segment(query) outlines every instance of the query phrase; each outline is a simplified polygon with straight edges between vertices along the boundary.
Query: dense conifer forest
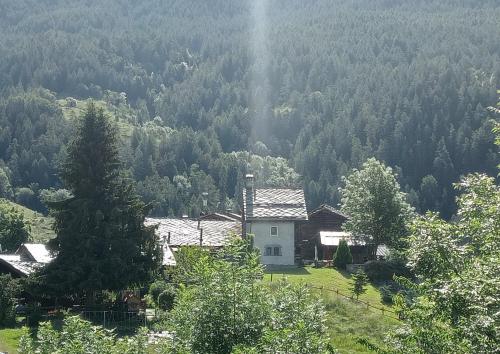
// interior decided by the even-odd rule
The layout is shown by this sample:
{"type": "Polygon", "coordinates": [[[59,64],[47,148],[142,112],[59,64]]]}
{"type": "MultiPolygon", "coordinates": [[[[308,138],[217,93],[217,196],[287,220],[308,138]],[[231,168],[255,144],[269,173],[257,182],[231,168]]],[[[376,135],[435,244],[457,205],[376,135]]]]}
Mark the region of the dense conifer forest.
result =
{"type": "Polygon", "coordinates": [[[495,175],[499,158],[494,145],[491,118],[485,108],[498,102],[496,90],[500,85],[500,6],[496,0],[426,1],[381,0],[377,1],[287,0],[268,1],[265,13],[256,4],[260,1],[128,0],[24,0],[14,1],[0,0],[0,191],[4,197],[45,213],[44,202],[65,194],[57,174],[67,143],[74,131],[73,112],[91,97],[113,117],[120,129],[122,159],[143,200],[153,205],[152,215],[198,215],[203,208],[202,193],[208,191],[208,209],[239,208],[243,174],[251,168],[261,185],[304,185],[309,208],[326,202],[336,206],[340,201],[341,178],[370,157],[375,157],[396,169],[399,182],[418,211],[437,210],[447,219],[455,213],[453,183],[471,170],[495,175]]]}

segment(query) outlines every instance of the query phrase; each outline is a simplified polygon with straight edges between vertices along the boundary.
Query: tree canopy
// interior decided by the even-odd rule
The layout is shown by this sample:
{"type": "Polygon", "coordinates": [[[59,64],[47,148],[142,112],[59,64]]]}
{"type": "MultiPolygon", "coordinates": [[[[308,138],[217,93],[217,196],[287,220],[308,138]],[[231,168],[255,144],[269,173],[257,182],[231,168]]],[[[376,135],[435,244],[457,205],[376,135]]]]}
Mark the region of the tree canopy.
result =
{"type": "Polygon", "coordinates": [[[409,194],[418,211],[435,210],[448,219],[455,211],[453,181],[474,170],[492,175],[498,163],[490,121],[484,108],[493,104],[500,83],[499,8],[498,1],[436,1],[412,2],[397,0],[347,2],[338,0],[274,0],[265,2],[263,18],[256,18],[255,2],[215,0],[203,5],[193,0],[144,1],[136,2],[113,0],[81,2],[20,0],[14,3],[0,2],[0,160],[16,197],[41,211],[40,190],[62,187],[56,172],[75,121],[71,113],[80,109],[82,99],[94,98],[111,112],[120,126],[122,162],[139,185],[138,192],[144,201],[153,203],[153,215],[198,215],[203,206],[198,185],[205,185],[210,209],[239,208],[242,176],[257,157],[271,161],[273,172],[262,178],[262,183],[293,183],[286,176],[301,175],[310,209],[324,202],[337,206],[341,198],[338,191],[343,176],[372,156],[397,170],[402,190],[409,194]],[[258,46],[267,54],[256,59],[254,35],[257,24],[266,29],[258,46]]]}
{"type": "Polygon", "coordinates": [[[138,198],[130,181],[121,176],[116,134],[116,130],[105,114],[91,103],[87,107],[75,136],[68,148],[61,175],[66,187],[71,193],[71,198],[49,203],[55,219],[56,237],[49,242],[50,249],[56,253],[56,258],[42,271],[47,277],[42,277],[48,290],[60,295],[91,295],[93,291],[110,289],[117,290],[145,282],[149,279],[159,263],[160,259],[158,244],[153,228],[145,227],[144,223],[147,207],[138,198]]]}
{"type": "Polygon", "coordinates": [[[350,217],[343,225],[344,229],[351,232],[355,238],[374,245],[376,251],[376,246],[383,244],[395,248],[401,248],[407,235],[407,224],[413,213],[412,207],[408,204],[406,195],[402,191],[391,168],[373,158],[365,162],[360,170],[356,170],[350,175],[344,179],[345,187],[341,188],[342,202],[342,211],[350,217]]]}

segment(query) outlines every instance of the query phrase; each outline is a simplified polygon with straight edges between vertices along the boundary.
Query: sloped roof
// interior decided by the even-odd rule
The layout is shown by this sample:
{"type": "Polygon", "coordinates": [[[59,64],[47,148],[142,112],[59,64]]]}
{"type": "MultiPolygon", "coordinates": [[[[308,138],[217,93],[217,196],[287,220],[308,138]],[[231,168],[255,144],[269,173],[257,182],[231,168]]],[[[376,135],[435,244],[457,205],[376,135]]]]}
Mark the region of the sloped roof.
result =
{"type": "Polygon", "coordinates": [[[53,259],[49,251],[44,244],[24,243],[16,253],[22,255],[24,250],[28,252],[28,254],[32,260],[41,263],[50,263],[53,259]]]}
{"type": "Polygon", "coordinates": [[[163,254],[163,256],[162,265],[167,266],[176,266],[176,261],[173,253],[171,249],[167,243],[165,241],[162,246],[163,254]]]}
{"type": "Polygon", "coordinates": [[[26,276],[32,273],[46,264],[51,262],[55,258],[51,256],[49,251],[44,244],[25,243],[21,245],[15,254],[0,254],[0,263],[5,265],[17,274],[26,276]]]}
{"type": "Polygon", "coordinates": [[[32,273],[41,267],[44,264],[33,261],[25,261],[21,260],[21,255],[0,255],[0,264],[3,264],[19,275],[26,276],[32,273]]]}
{"type": "Polygon", "coordinates": [[[247,220],[264,219],[277,220],[275,219],[288,220],[307,220],[308,216],[306,206],[304,194],[303,190],[299,189],[255,189],[253,199],[251,203],[247,204],[246,193],[244,193],[245,216],[247,220]]]}
{"type": "Polygon", "coordinates": [[[173,247],[190,245],[195,246],[199,246],[201,229],[203,229],[203,234],[202,245],[208,247],[220,247],[226,245],[232,235],[241,235],[241,223],[237,221],[193,220],[193,219],[162,218],[146,218],[145,223],[147,226],[158,225],[156,232],[161,240],[167,240],[170,231],[170,239],[169,246],[173,247]]]}
{"type": "Polygon", "coordinates": [[[309,213],[309,216],[312,216],[320,212],[325,211],[326,211],[332,214],[335,214],[343,218],[348,219],[348,216],[339,210],[327,204],[323,204],[313,210],[309,213]]]}
{"type": "Polygon", "coordinates": [[[364,245],[365,243],[360,241],[356,242],[350,233],[341,231],[320,231],[320,241],[322,245],[327,246],[338,246],[341,239],[345,239],[350,247],[351,246],[360,245],[364,245]]]}
{"type": "Polygon", "coordinates": [[[215,212],[217,213],[212,213],[204,215],[199,218],[202,220],[209,220],[228,221],[241,221],[241,215],[236,214],[227,212],[223,213],[219,213],[215,212]]]}

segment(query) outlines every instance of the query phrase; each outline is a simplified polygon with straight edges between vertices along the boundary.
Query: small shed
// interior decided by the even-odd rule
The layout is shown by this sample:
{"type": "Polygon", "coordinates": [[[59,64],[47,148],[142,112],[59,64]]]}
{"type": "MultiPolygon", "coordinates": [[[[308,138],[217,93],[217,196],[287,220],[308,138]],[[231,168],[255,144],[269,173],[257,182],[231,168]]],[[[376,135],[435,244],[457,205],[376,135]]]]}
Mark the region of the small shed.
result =
{"type": "Polygon", "coordinates": [[[341,240],[346,240],[353,258],[353,263],[363,263],[369,259],[369,246],[364,242],[355,240],[350,233],[342,231],[320,231],[318,239],[318,258],[321,260],[332,260],[341,240]]]}

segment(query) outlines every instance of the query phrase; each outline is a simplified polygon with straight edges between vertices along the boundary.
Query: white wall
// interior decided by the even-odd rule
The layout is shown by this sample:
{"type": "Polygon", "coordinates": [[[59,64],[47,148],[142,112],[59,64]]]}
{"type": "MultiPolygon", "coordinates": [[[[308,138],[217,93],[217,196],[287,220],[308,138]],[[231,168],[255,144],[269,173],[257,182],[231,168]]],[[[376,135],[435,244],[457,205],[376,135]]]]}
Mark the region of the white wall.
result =
{"type": "Polygon", "coordinates": [[[252,221],[246,223],[250,225],[249,233],[254,235],[254,246],[260,250],[262,263],[268,265],[294,265],[295,261],[294,222],[272,221],[252,221]],[[266,246],[281,246],[282,256],[265,256],[265,250],[266,246]],[[270,230],[271,226],[278,226],[278,236],[270,236],[270,230]]]}

